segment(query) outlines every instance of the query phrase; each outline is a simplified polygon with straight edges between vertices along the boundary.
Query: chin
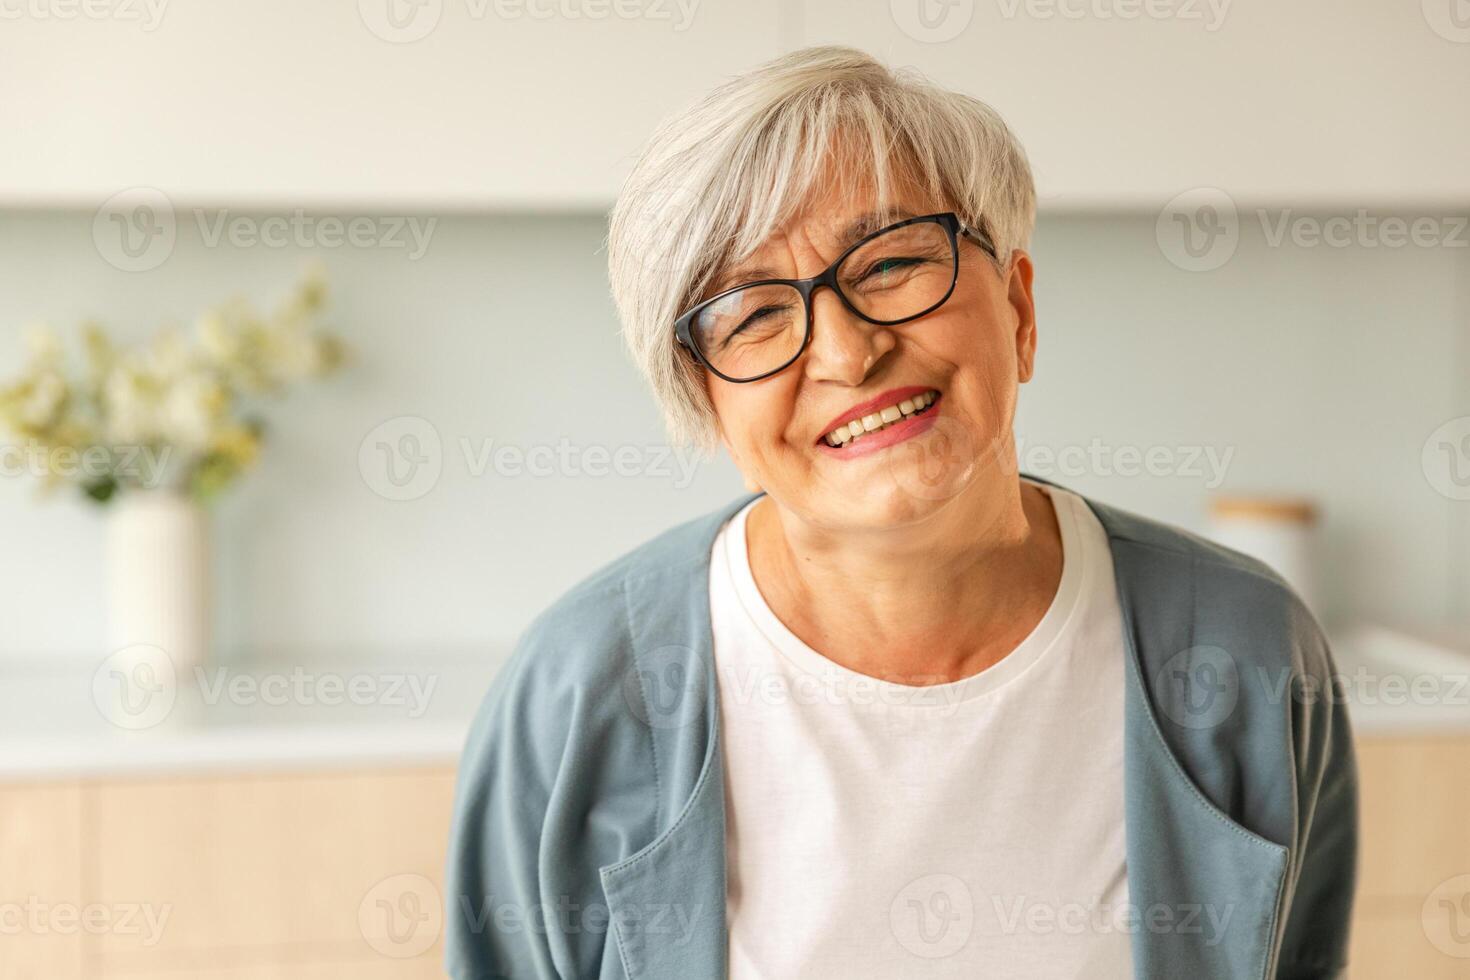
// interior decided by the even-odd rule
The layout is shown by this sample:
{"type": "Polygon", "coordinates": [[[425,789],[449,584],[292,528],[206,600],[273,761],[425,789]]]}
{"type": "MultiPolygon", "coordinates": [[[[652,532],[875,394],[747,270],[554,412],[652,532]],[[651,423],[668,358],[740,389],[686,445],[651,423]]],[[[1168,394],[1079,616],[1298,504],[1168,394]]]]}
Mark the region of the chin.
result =
{"type": "Polygon", "coordinates": [[[952,506],[961,498],[966,483],[956,475],[937,480],[932,467],[927,467],[907,454],[892,453],[891,457],[854,471],[851,479],[826,481],[809,512],[814,523],[831,528],[846,528],[856,530],[879,530],[920,524],[952,506]]]}

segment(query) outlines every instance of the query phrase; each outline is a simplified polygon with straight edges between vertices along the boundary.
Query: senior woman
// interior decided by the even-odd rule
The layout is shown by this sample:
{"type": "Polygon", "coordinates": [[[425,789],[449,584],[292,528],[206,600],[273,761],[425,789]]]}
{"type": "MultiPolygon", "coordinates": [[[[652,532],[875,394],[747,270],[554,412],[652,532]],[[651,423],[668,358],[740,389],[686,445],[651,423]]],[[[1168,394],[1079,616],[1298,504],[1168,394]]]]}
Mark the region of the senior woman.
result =
{"type": "Polygon", "coordinates": [[[1037,334],[1029,242],[1035,194],[1023,150],[991,108],[845,48],[801,50],[731,81],[659,129],[632,171],[611,218],[609,271],[628,343],[678,438],[725,447],[755,493],[655,539],[589,577],[535,620],[483,705],[462,760],[448,881],[447,967],[460,980],[492,978],[1103,977],[1320,977],[1343,970],[1356,842],[1355,776],[1342,706],[1311,694],[1328,689],[1334,666],[1315,622],[1277,575],[1248,558],[1017,472],[1012,426],[1019,385],[1033,376],[1037,334]]]}

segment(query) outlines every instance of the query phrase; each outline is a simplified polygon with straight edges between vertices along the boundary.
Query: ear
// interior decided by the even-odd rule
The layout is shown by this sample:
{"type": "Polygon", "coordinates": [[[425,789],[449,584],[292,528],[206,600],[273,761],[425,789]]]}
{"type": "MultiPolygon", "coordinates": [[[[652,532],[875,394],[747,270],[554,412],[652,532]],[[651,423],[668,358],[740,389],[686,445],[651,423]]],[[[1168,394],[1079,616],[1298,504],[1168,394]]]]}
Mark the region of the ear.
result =
{"type": "Polygon", "coordinates": [[[1007,282],[1007,300],[1016,318],[1014,338],[1017,362],[1017,374],[1019,383],[1028,382],[1033,375],[1037,339],[1033,287],[1034,267],[1026,251],[1017,249],[1012,252],[1007,282]]]}

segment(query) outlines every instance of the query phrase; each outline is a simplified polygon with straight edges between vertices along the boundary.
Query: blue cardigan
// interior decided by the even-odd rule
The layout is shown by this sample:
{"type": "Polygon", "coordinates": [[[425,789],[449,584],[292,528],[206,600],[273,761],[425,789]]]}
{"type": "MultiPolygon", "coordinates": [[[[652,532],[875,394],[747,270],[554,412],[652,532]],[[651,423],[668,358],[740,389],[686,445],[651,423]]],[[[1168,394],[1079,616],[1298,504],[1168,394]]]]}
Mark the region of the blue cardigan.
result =
{"type": "MultiPolygon", "coordinates": [[[[708,596],[710,549],[720,526],[750,499],[749,495],[716,512],[670,530],[587,578],[536,619],[494,683],[473,726],[459,772],[447,881],[446,967],[455,980],[562,978],[616,980],[701,980],[726,977],[724,787],[708,596]]],[[[1137,978],[1285,978],[1338,976],[1343,973],[1355,872],[1357,817],[1355,765],[1346,714],[1330,683],[1335,670],[1320,629],[1294,593],[1264,565],[1176,529],[1088,500],[1109,536],[1128,654],[1125,699],[1125,820],[1129,901],[1139,912],[1131,940],[1137,978]]]]}

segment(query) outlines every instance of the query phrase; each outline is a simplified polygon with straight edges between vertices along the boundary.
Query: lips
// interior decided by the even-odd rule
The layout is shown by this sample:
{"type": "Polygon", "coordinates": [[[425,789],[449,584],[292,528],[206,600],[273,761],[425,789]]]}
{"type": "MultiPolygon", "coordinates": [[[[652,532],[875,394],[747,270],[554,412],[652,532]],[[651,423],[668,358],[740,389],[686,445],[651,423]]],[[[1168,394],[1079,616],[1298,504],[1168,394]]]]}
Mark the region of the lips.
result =
{"type": "Polygon", "coordinates": [[[899,444],[918,437],[927,432],[937,424],[942,407],[940,397],[936,394],[932,402],[903,416],[898,420],[852,438],[840,445],[832,445],[825,438],[816,445],[817,452],[829,456],[835,461],[854,461],[875,456],[899,444]]]}
{"type": "Polygon", "coordinates": [[[857,404],[838,416],[834,416],[817,435],[816,441],[819,445],[824,443],[828,433],[842,425],[849,425],[890,406],[895,406],[902,401],[935,389],[920,385],[907,385],[902,388],[891,388],[857,404]]]}

